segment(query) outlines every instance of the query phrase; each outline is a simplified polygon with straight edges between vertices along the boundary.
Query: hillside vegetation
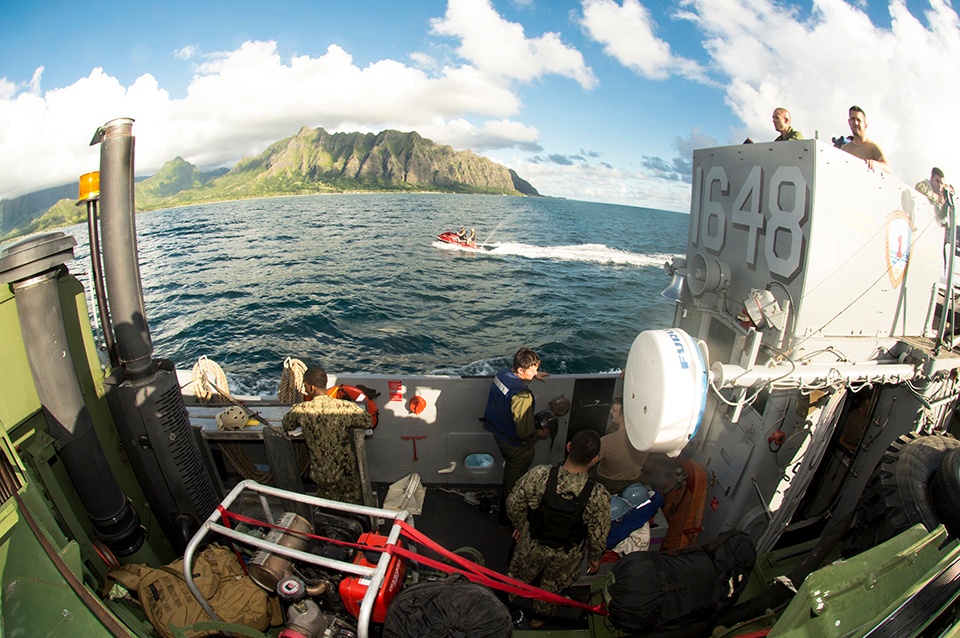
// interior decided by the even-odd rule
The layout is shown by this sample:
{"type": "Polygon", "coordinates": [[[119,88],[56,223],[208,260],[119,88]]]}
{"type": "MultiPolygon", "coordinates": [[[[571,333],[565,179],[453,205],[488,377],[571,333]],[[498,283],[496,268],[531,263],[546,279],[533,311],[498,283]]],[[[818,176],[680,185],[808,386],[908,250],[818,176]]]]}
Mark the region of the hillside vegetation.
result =
{"type": "MultiPolygon", "coordinates": [[[[538,196],[536,189],[506,167],[468,151],[456,151],[450,146],[436,144],[414,132],[387,130],[377,133],[329,133],[322,128],[312,129],[304,127],[296,135],[274,143],[258,156],[240,160],[231,170],[206,173],[179,157],[166,163],[157,173],[135,184],[136,210],[150,210],[182,205],[271,196],[369,191],[477,193],[538,196]]],[[[86,217],[86,206],[76,206],[70,198],[61,199],[51,206],[48,201],[52,196],[69,197],[67,187],[57,187],[42,198],[32,194],[16,200],[0,201],[0,239],[82,222],[86,217]],[[39,203],[44,207],[30,209],[39,203]]]]}

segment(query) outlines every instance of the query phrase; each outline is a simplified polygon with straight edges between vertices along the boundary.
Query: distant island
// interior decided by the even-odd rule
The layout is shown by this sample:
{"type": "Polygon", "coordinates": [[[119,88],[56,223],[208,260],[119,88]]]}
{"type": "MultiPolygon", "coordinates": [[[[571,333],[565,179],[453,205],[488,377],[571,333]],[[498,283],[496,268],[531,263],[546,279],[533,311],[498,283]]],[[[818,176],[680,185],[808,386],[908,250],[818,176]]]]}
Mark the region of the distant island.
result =
{"type": "MultiPolygon", "coordinates": [[[[260,197],[349,192],[437,192],[539,196],[537,190],[514,171],[470,151],[459,151],[424,138],[417,133],[386,130],[379,133],[329,133],[322,128],[303,127],[296,135],[276,142],[256,157],[241,159],[233,168],[206,173],[179,157],[168,162],[152,176],[138,181],[135,186],[136,209],[142,211],[186,205],[260,197]]],[[[83,222],[86,217],[86,207],[75,205],[77,184],[70,184],[0,202],[0,241],[38,231],[83,222]]]]}

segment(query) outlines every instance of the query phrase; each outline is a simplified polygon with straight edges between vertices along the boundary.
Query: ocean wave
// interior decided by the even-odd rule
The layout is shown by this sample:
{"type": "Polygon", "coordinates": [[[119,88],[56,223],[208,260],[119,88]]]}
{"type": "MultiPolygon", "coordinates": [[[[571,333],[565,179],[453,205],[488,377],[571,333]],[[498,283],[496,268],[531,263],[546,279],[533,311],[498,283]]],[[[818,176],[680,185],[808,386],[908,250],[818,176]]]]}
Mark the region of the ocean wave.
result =
{"type": "MultiPolygon", "coordinates": [[[[591,374],[623,367],[632,341],[641,330],[668,325],[675,308],[659,294],[670,282],[660,267],[686,246],[687,215],[565,200],[475,196],[421,196],[358,195],[297,198],[295,208],[285,199],[231,202],[159,211],[137,218],[139,252],[145,302],[155,354],[189,371],[201,354],[222,365],[234,393],[266,396],[276,392],[285,357],[292,356],[336,374],[432,374],[490,376],[507,364],[519,346],[531,347],[541,355],[544,370],[554,374],[591,374]],[[468,251],[436,241],[437,231],[472,225],[486,244],[483,251],[468,251]],[[183,235],[184,227],[205,229],[183,235]],[[223,218],[237,221],[223,228],[223,218]]],[[[78,240],[76,258],[69,266],[89,287],[89,261],[85,225],[74,227],[78,240]]]]}

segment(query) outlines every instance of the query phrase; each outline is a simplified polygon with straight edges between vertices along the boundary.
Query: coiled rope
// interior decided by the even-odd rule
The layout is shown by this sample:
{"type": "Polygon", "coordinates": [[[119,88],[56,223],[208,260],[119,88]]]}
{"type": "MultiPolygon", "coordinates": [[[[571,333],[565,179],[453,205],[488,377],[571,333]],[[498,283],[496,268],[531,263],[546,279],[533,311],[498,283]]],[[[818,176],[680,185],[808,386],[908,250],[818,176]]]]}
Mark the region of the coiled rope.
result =
{"type": "Polygon", "coordinates": [[[198,360],[192,370],[191,382],[198,402],[207,403],[225,403],[229,400],[212,386],[223,389],[228,389],[228,383],[224,371],[217,363],[203,355],[198,360]]]}
{"type": "Polygon", "coordinates": [[[283,363],[283,370],[278,390],[278,400],[283,403],[297,404],[303,401],[305,390],[303,380],[303,376],[307,368],[304,362],[298,359],[287,357],[283,363]]]}
{"type": "MultiPolygon", "coordinates": [[[[251,479],[259,483],[269,485],[276,485],[273,471],[260,469],[250,458],[239,443],[229,443],[225,441],[220,441],[219,446],[224,457],[241,477],[245,479],[251,479]]],[[[309,452],[305,444],[297,441],[293,446],[297,465],[300,476],[304,476],[309,468],[310,463],[309,452]]]]}
{"type": "MultiPolygon", "coordinates": [[[[191,380],[198,402],[209,403],[227,403],[231,400],[222,394],[217,388],[227,392],[228,382],[224,372],[218,364],[204,355],[199,358],[192,370],[191,380]]],[[[275,484],[272,470],[262,470],[250,459],[240,443],[220,441],[219,448],[225,459],[243,479],[251,479],[264,484],[275,484]]],[[[288,358],[284,363],[284,376],[292,377],[287,383],[292,389],[287,392],[296,392],[297,383],[302,388],[302,377],[306,367],[301,361],[288,358]]],[[[304,444],[294,445],[297,466],[301,476],[305,474],[309,466],[309,454],[304,444]]],[[[303,396],[301,392],[294,402],[301,402],[303,396]]],[[[281,379],[281,389],[285,385],[281,379]]]]}

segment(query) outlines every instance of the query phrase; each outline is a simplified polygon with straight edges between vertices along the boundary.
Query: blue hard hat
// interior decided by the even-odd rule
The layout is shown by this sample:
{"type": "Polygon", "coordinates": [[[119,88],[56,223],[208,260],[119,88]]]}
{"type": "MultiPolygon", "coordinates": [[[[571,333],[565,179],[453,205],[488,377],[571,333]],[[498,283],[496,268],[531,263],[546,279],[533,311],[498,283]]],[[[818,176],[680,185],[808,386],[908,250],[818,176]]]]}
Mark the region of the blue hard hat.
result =
{"type": "Polygon", "coordinates": [[[623,498],[619,496],[613,496],[611,499],[611,520],[616,521],[625,515],[631,508],[629,503],[623,498]]]}
{"type": "Polygon", "coordinates": [[[631,507],[638,507],[649,499],[649,491],[640,483],[635,483],[628,486],[621,492],[620,496],[628,502],[631,507]]]}

